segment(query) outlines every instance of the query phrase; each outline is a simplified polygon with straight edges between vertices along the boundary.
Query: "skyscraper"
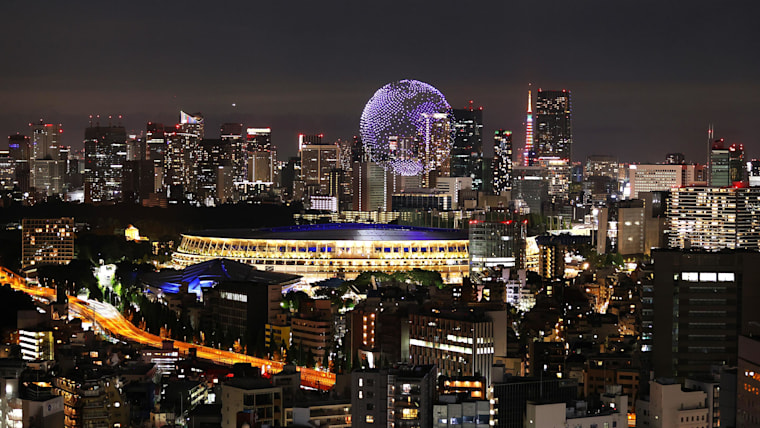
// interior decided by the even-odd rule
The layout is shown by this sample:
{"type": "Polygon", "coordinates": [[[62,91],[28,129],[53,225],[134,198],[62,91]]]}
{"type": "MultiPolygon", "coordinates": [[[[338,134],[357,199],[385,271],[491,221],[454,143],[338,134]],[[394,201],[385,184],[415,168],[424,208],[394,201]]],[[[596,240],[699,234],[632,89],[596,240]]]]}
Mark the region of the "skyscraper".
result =
{"type": "Polygon", "coordinates": [[[121,199],[122,193],[123,167],[126,161],[126,129],[121,126],[110,126],[106,127],[96,126],[91,126],[85,130],[85,139],[84,143],[85,153],[85,162],[84,177],[85,185],[84,194],[86,203],[94,203],[108,201],[117,201],[121,199]]]}
{"type": "Polygon", "coordinates": [[[500,129],[495,132],[494,137],[494,157],[492,165],[493,167],[493,192],[498,195],[505,191],[510,191],[511,187],[513,164],[512,154],[513,149],[512,140],[512,132],[500,129]]]}
{"type": "Polygon", "coordinates": [[[20,190],[24,192],[28,191],[30,186],[30,161],[32,154],[32,149],[30,137],[23,135],[17,134],[9,136],[8,148],[9,152],[9,157],[14,161],[15,176],[14,178],[20,190]]]}
{"type": "Polygon", "coordinates": [[[555,157],[572,161],[572,111],[570,91],[564,90],[552,90],[546,91],[539,89],[537,93],[536,108],[536,152],[538,157],[555,157]]]}
{"type": "Polygon", "coordinates": [[[339,168],[340,164],[340,148],[335,144],[320,144],[312,143],[301,145],[300,149],[301,161],[301,179],[306,187],[310,189],[310,195],[314,194],[325,195],[329,195],[330,171],[339,168]]]}
{"type": "Polygon", "coordinates": [[[453,146],[451,151],[450,176],[455,177],[471,177],[473,181],[473,189],[478,190],[482,188],[483,182],[483,157],[482,134],[483,128],[482,107],[475,109],[471,100],[469,107],[465,109],[453,109],[455,132],[453,146]]]}
{"type": "Polygon", "coordinates": [[[652,323],[653,327],[653,367],[655,377],[697,377],[710,375],[712,366],[726,364],[730,367],[737,365],[739,335],[751,333],[760,320],[760,314],[755,307],[760,296],[760,290],[756,285],[755,279],[760,275],[760,254],[756,251],[726,251],[720,252],[665,250],[653,250],[654,274],[652,323]]]}
{"type": "Polygon", "coordinates": [[[714,141],[710,155],[710,172],[709,174],[711,186],[720,186],[724,187],[729,186],[736,182],[745,181],[745,176],[744,149],[742,144],[735,144],[727,145],[722,138],[714,141]]]}
{"type": "Polygon", "coordinates": [[[247,150],[250,157],[249,161],[250,169],[247,179],[254,182],[272,183],[274,176],[274,167],[276,159],[276,149],[271,143],[271,128],[247,128],[246,134],[247,142],[247,150]]]}
{"type": "Polygon", "coordinates": [[[170,196],[175,199],[183,199],[185,193],[197,191],[198,162],[202,157],[202,149],[200,141],[204,136],[204,119],[199,112],[191,115],[180,111],[180,123],[173,130],[165,129],[165,135],[168,149],[165,156],[165,185],[169,187],[170,196]]]}
{"type": "Polygon", "coordinates": [[[246,148],[246,140],[243,135],[243,123],[224,123],[220,129],[220,134],[221,140],[225,142],[228,146],[230,151],[230,169],[236,181],[242,181],[245,175],[247,157],[246,148]]]}
{"type": "Polygon", "coordinates": [[[153,192],[159,192],[164,186],[165,157],[167,149],[167,143],[165,135],[164,125],[159,123],[148,122],[146,128],[146,157],[152,162],[153,166],[154,181],[153,186],[153,192]]]}
{"type": "Polygon", "coordinates": [[[60,137],[63,132],[60,124],[47,124],[41,119],[38,123],[29,125],[32,129],[32,159],[45,159],[47,156],[51,159],[56,159],[60,137]]]}

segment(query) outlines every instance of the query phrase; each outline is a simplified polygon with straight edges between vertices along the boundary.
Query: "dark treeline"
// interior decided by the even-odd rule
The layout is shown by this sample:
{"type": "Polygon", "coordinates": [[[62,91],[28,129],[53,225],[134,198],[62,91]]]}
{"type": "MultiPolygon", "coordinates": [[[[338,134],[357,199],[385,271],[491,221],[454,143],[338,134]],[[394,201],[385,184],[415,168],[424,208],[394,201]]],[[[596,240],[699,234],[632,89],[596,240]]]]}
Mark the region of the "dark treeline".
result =
{"type": "Polygon", "coordinates": [[[12,205],[0,209],[0,223],[20,222],[24,218],[42,218],[73,217],[77,223],[88,223],[92,230],[100,233],[109,234],[130,224],[139,228],[141,234],[155,239],[164,236],[176,236],[181,233],[193,230],[213,228],[251,228],[275,226],[285,226],[294,224],[292,219],[293,209],[287,206],[264,204],[232,204],[215,207],[196,207],[185,205],[176,205],[165,208],[149,208],[134,204],[94,205],[66,203],[59,201],[49,201],[31,206],[12,205]]]}

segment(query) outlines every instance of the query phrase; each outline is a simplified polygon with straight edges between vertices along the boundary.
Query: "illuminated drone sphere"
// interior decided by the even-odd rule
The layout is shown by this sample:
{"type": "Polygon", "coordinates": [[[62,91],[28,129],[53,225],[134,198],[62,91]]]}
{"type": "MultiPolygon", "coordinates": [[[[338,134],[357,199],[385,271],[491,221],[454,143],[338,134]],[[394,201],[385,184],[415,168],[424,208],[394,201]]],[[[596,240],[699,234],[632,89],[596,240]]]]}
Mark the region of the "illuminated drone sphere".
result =
{"type": "Polygon", "coordinates": [[[415,80],[403,80],[385,85],[376,91],[365,107],[361,117],[360,130],[363,144],[373,161],[398,174],[406,176],[419,175],[438,168],[450,156],[453,128],[451,121],[450,106],[440,91],[428,84],[415,80]]]}

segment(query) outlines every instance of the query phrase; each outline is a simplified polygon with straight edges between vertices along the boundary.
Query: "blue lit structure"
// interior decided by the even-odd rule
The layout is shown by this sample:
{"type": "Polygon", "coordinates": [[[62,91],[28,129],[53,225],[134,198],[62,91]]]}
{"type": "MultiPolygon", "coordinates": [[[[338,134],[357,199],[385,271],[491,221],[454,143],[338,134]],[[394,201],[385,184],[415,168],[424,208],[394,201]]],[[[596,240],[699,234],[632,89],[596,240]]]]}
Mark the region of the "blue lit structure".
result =
{"type": "Polygon", "coordinates": [[[439,168],[450,155],[453,138],[451,108],[442,93],[431,85],[415,80],[402,80],[385,85],[376,91],[363,110],[360,122],[360,131],[363,144],[373,161],[398,174],[406,176],[419,175],[439,168]]]}
{"type": "Polygon", "coordinates": [[[155,291],[160,290],[164,293],[177,294],[186,284],[188,293],[194,293],[201,297],[204,288],[211,288],[223,282],[248,282],[267,285],[276,284],[288,285],[297,282],[301,277],[297,275],[285,274],[258,270],[249,265],[232,260],[219,258],[188,266],[180,271],[171,269],[141,274],[138,280],[155,291]]]}

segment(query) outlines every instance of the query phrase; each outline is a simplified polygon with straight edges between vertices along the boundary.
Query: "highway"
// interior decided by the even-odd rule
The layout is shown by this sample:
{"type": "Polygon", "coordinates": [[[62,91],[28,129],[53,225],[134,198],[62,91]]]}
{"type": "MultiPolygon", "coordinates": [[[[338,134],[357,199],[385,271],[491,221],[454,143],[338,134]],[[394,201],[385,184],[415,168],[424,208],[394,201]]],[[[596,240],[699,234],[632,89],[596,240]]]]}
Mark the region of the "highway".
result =
{"type": "MultiPolygon", "coordinates": [[[[118,310],[109,304],[90,300],[79,299],[75,296],[68,296],[70,315],[89,320],[114,337],[130,342],[161,348],[164,338],[139,329],[121,315],[118,310]]],[[[232,365],[236,363],[247,363],[260,368],[262,372],[274,374],[282,370],[284,365],[282,362],[258,358],[247,355],[179,341],[174,341],[174,347],[186,356],[193,347],[198,358],[225,365],[232,365]]],[[[3,284],[8,283],[13,288],[34,296],[51,301],[55,299],[55,290],[44,287],[29,285],[25,278],[3,267],[0,267],[0,280],[3,284]]],[[[335,374],[299,366],[302,386],[325,390],[331,389],[335,383],[335,374]]]]}

